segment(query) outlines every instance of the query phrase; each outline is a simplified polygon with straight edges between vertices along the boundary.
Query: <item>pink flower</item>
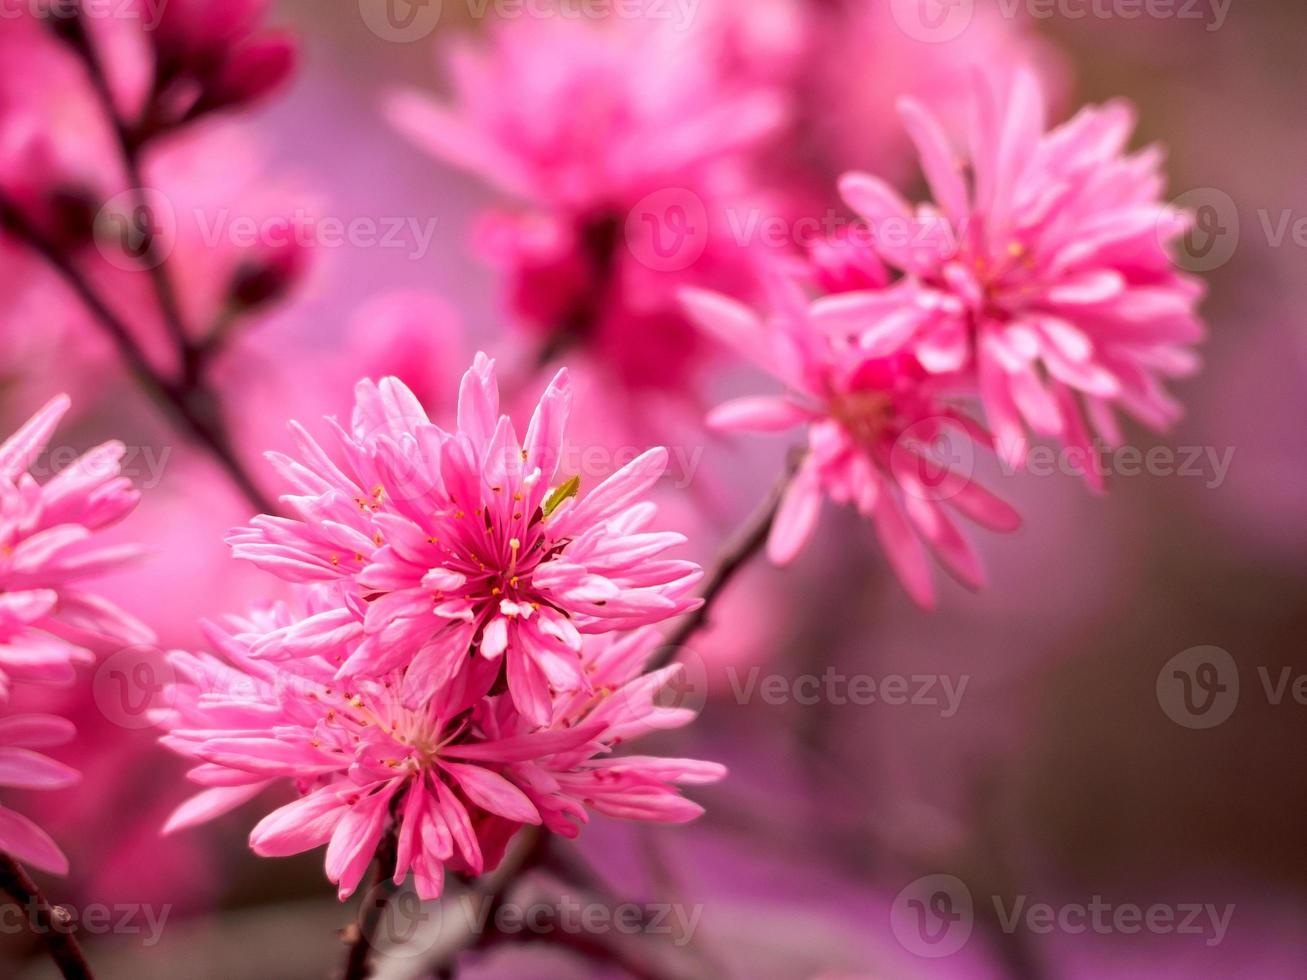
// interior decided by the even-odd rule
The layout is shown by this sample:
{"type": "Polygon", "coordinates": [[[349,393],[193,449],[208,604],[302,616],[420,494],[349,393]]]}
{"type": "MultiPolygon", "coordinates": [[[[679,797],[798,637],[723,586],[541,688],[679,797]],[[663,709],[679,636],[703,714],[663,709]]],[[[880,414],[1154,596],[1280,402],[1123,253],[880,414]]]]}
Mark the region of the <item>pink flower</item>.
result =
{"type": "Polygon", "coordinates": [[[752,284],[747,253],[731,235],[727,211],[754,207],[748,171],[785,112],[777,92],[725,70],[720,33],[696,22],[691,30],[655,17],[590,20],[524,18],[496,25],[484,46],[460,45],[449,51],[455,104],[447,106],[415,92],[394,95],[387,110],[395,125],[432,155],[490,182],[515,201],[511,211],[486,216],[478,231],[479,246],[506,275],[512,313],[540,336],[545,351],[580,348],[627,386],[685,391],[711,351],[687,324],[675,300],[676,289],[688,283],[735,290],[752,284]]]}
{"type": "Polygon", "coordinates": [[[73,665],[93,661],[88,644],[132,645],[152,642],[154,636],[148,628],[104,599],[80,589],[80,583],[118,567],[138,554],[135,546],[102,544],[96,534],[120,521],[132,511],[140,496],[119,472],[125,446],[113,441],[91,450],[41,486],[28,471],[45,450],[56,426],[71,404],[66,395],[52,400],[0,448],[0,697],[7,696],[11,680],[61,682],[73,679],[73,665]]]}
{"type": "MultiPolygon", "coordinates": [[[[951,510],[995,531],[1011,532],[1021,524],[1017,513],[970,478],[975,444],[990,446],[989,435],[946,397],[956,391],[956,380],[927,374],[909,349],[892,345],[870,350],[822,327],[819,311],[832,297],[811,305],[797,289],[778,289],[778,314],[765,322],[741,303],[717,294],[690,292],[683,297],[689,311],[704,328],[785,383],[788,391],[784,397],[747,397],[725,403],[709,414],[709,425],[718,429],[776,432],[806,424],[809,449],[783,499],[768,541],[769,556],[777,565],[791,561],[812,535],[823,496],[854,507],[872,521],[882,546],[908,592],[923,606],[933,606],[934,594],[922,539],[962,583],[978,588],[985,578],[978,558],[950,515],[951,510]],[[941,460],[935,447],[946,441],[951,459],[941,460]]],[[[884,306],[876,327],[893,337],[904,314],[892,297],[884,306]]]]}
{"type": "MultiPolygon", "coordinates": [[[[1163,389],[1159,379],[1193,372],[1197,360],[1187,347],[1203,336],[1195,310],[1202,284],[1175,269],[1167,247],[1186,231],[1189,219],[1161,202],[1160,151],[1151,148],[1129,157],[1122,152],[1135,123],[1131,108],[1121,103],[1086,109],[1060,128],[1044,133],[1044,100],[1035,78],[1021,71],[1001,101],[988,86],[977,95],[969,172],[952,148],[937,121],[912,101],[901,103],[905,123],[917,146],[937,204],[913,209],[882,180],[862,174],[847,175],[840,184],[845,200],[868,221],[881,259],[905,274],[899,288],[904,309],[915,311],[912,341],[921,363],[931,372],[974,374],[1003,457],[1017,465],[1025,459],[1027,427],[1089,452],[1093,430],[1110,444],[1122,441],[1115,410],[1121,409],[1153,427],[1166,427],[1181,411],[1163,389]]],[[[841,328],[876,330],[885,295],[866,293],[845,296],[827,311],[841,328]]]]}
{"type": "MultiPolygon", "coordinates": [[[[77,783],[80,777],[76,771],[34,750],[62,744],[71,740],[75,733],[72,724],[64,719],[48,715],[24,714],[0,718],[0,786],[28,790],[49,790],[66,788],[77,783]]],[[[27,818],[0,805],[0,850],[22,862],[54,874],[67,874],[68,859],[47,833],[27,818]]]]}
{"type": "Polygon", "coordinates": [[[296,65],[297,49],[294,39],[282,32],[266,30],[261,26],[270,5],[269,0],[227,0],[219,5],[206,0],[170,0],[158,10],[158,24],[146,32],[156,53],[155,84],[162,103],[172,110],[174,122],[189,119],[212,111],[250,103],[270,93],[290,77],[296,65]]]}
{"type": "MultiPolygon", "coordinates": [[[[212,819],[277,781],[292,780],[301,798],[269,814],[252,830],[251,847],[262,856],[284,856],[326,845],[326,871],[344,900],[357,888],[388,826],[397,831],[396,883],[412,871],[421,897],[439,898],[446,869],[475,875],[496,867],[512,834],[528,823],[574,837],[591,809],[617,817],[673,823],[694,819],[702,809],[680,797],[675,785],[713,782],[725,773],[720,766],[695,761],[611,755],[614,745],[653,730],[679,727],[691,720],[694,712],[657,706],[652,699],[678,668],[638,676],[659,638],[652,630],[587,640],[583,665],[596,690],[561,700],[555,724],[539,730],[518,714],[509,696],[484,698],[456,683],[412,697],[401,670],[380,678],[352,683],[347,693],[334,681],[335,666],[317,655],[270,664],[252,653],[258,637],[300,621],[284,605],[211,635],[225,656],[174,654],[179,679],[165,743],[198,762],[190,777],[207,788],[177,811],[168,827],[173,830],[212,819]]],[[[310,610],[333,605],[335,585],[305,589],[310,610]]]]}
{"type": "Polygon", "coordinates": [[[333,424],[334,456],[296,427],[301,461],[271,454],[271,461],[298,491],[282,499],[293,518],[261,517],[230,536],[234,554],[292,582],[337,581],[349,584],[341,606],[260,640],[255,652],[281,660],[317,652],[331,655],[341,678],[381,676],[407,664],[406,692],[430,695],[459,679],[484,693],[502,672],[518,709],[538,725],[550,722],[554,691],[590,690],[580,660],[582,636],[658,623],[694,607],[689,592],[702,573],[694,563],[660,557],[684,541],[683,535],[649,530],[657,509],[643,498],[667,467],[664,449],[647,451],[586,495],[580,494],[581,476],[561,467],[571,392],[563,370],[541,398],[522,443],[507,416],[501,416],[493,361],[479,354],[461,384],[456,433],[432,424],[412,393],[395,378],[360,383],[351,430],[333,424]]]}
{"type": "Polygon", "coordinates": [[[828,6],[812,19],[818,29],[802,83],[807,94],[808,143],[814,141],[835,173],[854,166],[869,169],[901,187],[912,176],[912,146],[900,129],[895,104],[903,97],[913,98],[938,117],[949,134],[966,132],[977,72],[993,65],[1034,64],[1043,83],[1059,97],[1064,87],[1061,55],[1034,27],[1033,18],[1017,15],[992,0],[971,0],[950,10],[892,0],[828,6]],[[940,14],[946,22],[939,32],[925,41],[912,28],[935,26],[932,21],[940,14]],[[946,21],[965,17],[965,29],[952,31],[946,21]]]}

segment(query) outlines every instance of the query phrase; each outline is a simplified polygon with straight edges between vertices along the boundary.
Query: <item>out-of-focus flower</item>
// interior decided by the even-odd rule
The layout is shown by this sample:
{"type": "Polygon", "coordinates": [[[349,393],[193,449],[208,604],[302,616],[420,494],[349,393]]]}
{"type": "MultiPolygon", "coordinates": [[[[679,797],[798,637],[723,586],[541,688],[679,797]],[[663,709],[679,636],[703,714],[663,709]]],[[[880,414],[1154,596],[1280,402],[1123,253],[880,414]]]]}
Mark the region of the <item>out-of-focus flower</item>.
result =
{"type": "MultiPolygon", "coordinates": [[[[789,390],[784,397],[746,397],[722,404],[709,415],[709,425],[720,429],[774,432],[807,425],[809,450],[784,496],[768,541],[769,557],[779,565],[791,561],[808,540],[816,524],[823,496],[854,507],[873,521],[878,538],[907,591],[923,606],[933,605],[934,594],[922,539],[962,583],[978,588],[984,581],[979,559],[950,516],[950,509],[992,530],[1013,531],[1021,524],[1017,512],[974,482],[966,464],[975,445],[990,446],[989,434],[948,400],[951,379],[931,376],[921,368],[911,349],[890,342],[881,349],[849,343],[844,336],[824,330],[815,311],[833,296],[812,307],[797,289],[777,289],[777,314],[765,322],[744,305],[720,294],[688,292],[683,299],[698,322],[741,354],[784,382],[789,390]],[[941,459],[933,446],[956,435],[966,441],[962,460],[941,459]]],[[[891,301],[883,308],[878,326],[892,340],[902,313],[891,301]]]]}
{"type": "Polygon", "coordinates": [[[457,310],[439,295],[424,291],[402,290],[373,297],[352,316],[346,339],[347,357],[341,368],[348,367],[354,378],[395,376],[406,385],[430,413],[440,416],[453,409],[460,374],[467,362],[462,319],[457,310]]]}
{"type": "Polygon", "coordinates": [[[627,17],[601,21],[553,17],[528,18],[496,25],[486,47],[456,46],[449,61],[456,96],[452,107],[408,91],[392,97],[388,109],[394,123],[428,152],[481,178],[520,201],[521,210],[486,217],[478,233],[481,247],[506,274],[513,314],[541,336],[546,352],[578,347],[628,387],[690,390],[708,352],[675,303],[675,289],[691,283],[734,291],[749,288],[753,274],[744,249],[732,236],[731,210],[739,223],[756,203],[747,175],[757,151],[785,115],[779,95],[761,83],[730,75],[718,30],[680,29],[669,19],[627,17]]]}
{"type": "Polygon", "coordinates": [[[297,49],[293,38],[282,32],[263,29],[262,25],[270,5],[268,0],[228,0],[220,5],[205,0],[169,0],[158,9],[158,25],[148,32],[156,56],[155,85],[160,104],[168,109],[173,123],[218,110],[243,105],[264,97],[288,79],[295,68],[297,49]]]}
{"type": "Polygon", "coordinates": [[[51,682],[72,680],[74,664],[91,662],[93,654],[86,646],[101,643],[128,645],[152,642],[153,632],[118,607],[79,587],[81,583],[115,568],[139,554],[132,545],[106,545],[96,533],[121,521],[135,506],[140,496],[119,472],[125,447],[116,441],[94,448],[41,486],[28,471],[44,452],[58,422],[71,405],[66,395],[51,401],[0,448],[0,696],[6,696],[12,679],[51,682]]]}
{"type": "MultiPolygon", "coordinates": [[[[65,719],[50,715],[12,714],[0,719],[0,786],[21,789],[55,790],[75,785],[80,777],[75,770],[34,750],[64,744],[75,736],[74,726],[65,719]]],[[[48,872],[62,875],[68,872],[68,859],[47,833],[29,819],[10,809],[0,805],[0,849],[18,860],[48,872]]]]}
{"type": "Polygon", "coordinates": [[[493,362],[479,354],[460,388],[457,433],[433,425],[412,392],[395,378],[360,383],[351,431],[333,425],[334,458],[297,427],[301,462],[272,453],[270,460],[298,493],[282,498],[293,518],[262,516],[230,536],[234,554],[292,582],[343,581],[351,586],[342,606],[262,639],[258,653],[283,660],[309,653],[329,653],[342,678],[383,675],[410,661],[405,690],[429,694],[460,677],[484,694],[504,669],[509,692],[521,711],[539,725],[551,721],[553,691],[591,690],[580,663],[581,636],[654,624],[684,612],[697,601],[688,594],[702,572],[694,563],[660,557],[685,539],[677,533],[648,531],[657,507],[642,498],[667,467],[666,450],[649,450],[584,496],[579,475],[562,472],[570,394],[566,373],[561,371],[541,399],[522,443],[500,407],[493,362]]]}
{"type": "MultiPolygon", "coordinates": [[[[335,665],[316,655],[273,664],[261,659],[247,646],[251,638],[292,624],[297,617],[284,605],[211,634],[225,657],[179,653],[172,657],[179,676],[164,743],[199,762],[191,778],[209,787],[175,813],[170,830],[212,819],[277,781],[291,780],[302,797],[266,816],[251,833],[251,847],[262,856],[286,856],[327,844],[326,871],[344,900],[356,889],[389,825],[398,835],[394,877],[398,884],[412,871],[420,896],[436,899],[442,891],[445,869],[477,874],[496,867],[510,838],[524,825],[543,825],[551,831],[573,838],[592,810],[622,818],[679,824],[697,817],[702,809],[681,797],[675,785],[714,782],[725,773],[720,766],[693,760],[611,755],[613,746],[653,730],[678,727],[692,720],[692,711],[658,706],[653,699],[679,668],[639,675],[660,637],[651,630],[587,640],[583,664],[598,693],[579,692],[561,701],[554,725],[536,730],[504,695],[485,699],[456,683],[413,696],[402,672],[352,684],[347,694],[335,680],[335,665]]],[[[331,606],[336,585],[307,588],[309,607],[331,606]]]]}
{"type": "Polygon", "coordinates": [[[877,173],[899,186],[911,176],[912,144],[904,137],[895,109],[899,98],[913,98],[939,117],[949,135],[966,133],[977,73],[996,65],[1035,64],[1046,89],[1058,95],[1064,87],[1059,57],[1051,44],[1033,30],[1029,20],[1014,16],[992,0],[972,0],[949,11],[942,4],[937,12],[930,5],[879,0],[868,3],[832,4],[811,15],[815,36],[807,77],[797,80],[806,89],[812,106],[806,135],[826,158],[822,163],[838,172],[852,167],[877,173]]]}
{"type": "MultiPolygon", "coordinates": [[[[1092,453],[1091,426],[1109,445],[1121,442],[1117,408],[1159,429],[1177,418],[1181,409],[1163,390],[1160,378],[1193,372],[1197,360],[1188,348],[1204,334],[1196,312],[1203,285],[1175,267],[1167,247],[1187,231],[1189,217],[1162,203],[1161,153],[1154,147],[1132,156],[1122,152],[1135,124],[1132,110],[1122,102],[1086,109],[1063,126],[1044,133],[1044,97],[1034,76],[1019,71],[1001,96],[988,82],[978,93],[970,158],[971,180],[937,120],[913,101],[902,104],[905,123],[917,146],[937,204],[913,209],[886,182],[867,174],[849,174],[840,183],[844,197],[867,221],[880,258],[906,275],[896,289],[905,315],[913,316],[910,339],[920,363],[934,373],[973,372],[1003,457],[1016,466],[1026,458],[1026,427],[1092,453]]],[[[883,331],[884,293],[845,294],[829,311],[844,330],[883,331]]]]}

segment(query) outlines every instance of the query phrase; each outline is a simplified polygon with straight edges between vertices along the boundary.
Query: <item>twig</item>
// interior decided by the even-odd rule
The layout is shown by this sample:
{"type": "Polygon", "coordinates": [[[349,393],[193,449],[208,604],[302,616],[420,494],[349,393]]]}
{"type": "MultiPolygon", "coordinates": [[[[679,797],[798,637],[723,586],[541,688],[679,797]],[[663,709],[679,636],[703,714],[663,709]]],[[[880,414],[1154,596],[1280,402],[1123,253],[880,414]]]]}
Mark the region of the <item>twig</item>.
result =
{"type": "Polygon", "coordinates": [[[749,518],[722,550],[703,589],[702,604],[691,613],[677,630],[671,634],[647,666],[649,670],[661,669],[674,661],[692,636],[707,624],[712,607],[734,578],[765,546],[779,509],[781,501],[797,469],[799,460],[793,453],[785,471],[765,501],[749,518]]]}
{"type": "Polygon", "coordinates": [[[378,848],[374,865],[372,884],[365,895],[360,922],[348,931],[351,939],[343,976],[344,980],[365,980],[372,975],[371,961],[376,933],[390,900],[398,889],[393,880],[396,861],[397,841],[396,828],[392,825],[387,831],[378,848]]]}
{"type": "Polygon", "coordinates": [[[147,217],[142,230],[142,262],[150,275],[164,324],[176,348],[184,377],[188,384],[198,382],[202,367],[199,347],[189,337],[175,288],[166,268],[166,257],[160,250],[160,243],[154,232],[154,218],[143,176],[141,155],[142,141],[119,112],[108,76],[85,27],[85,10],[79,1],[76,15],[61,28],[63,36],[73,48],[84,65],[102,110],[116,137],[132,196],[133,212],[147,217]]]}
{"type": "Polygon", "coordinates": [[[273,505],[257,486],[238,460],[225,431],[209,417],[203,402],[211,399],[208,392],[201,388],[176,384],[161,374],[148,359],[128,327],[97,293],[68,257],[31,222],[17,205],[0,192],[0,222],[13,236],[27,245],[49,264],[72,290],[112,340],[126,366],[142,388],[173,416],[175,420],[215,457],[250,503],[261,513],[275,513],[273,505]]]}
{"type": "Polygon", "coordinates": [[[22,866],[7,854],[0,852],[0,889],[12,897],[30,916],[29,924],[45,943],[53,960],[66,980],[94,980],[91,969],[74,935],[74,929],[63,910],[52,907],[22,866]]]}
{"type": "MultiPolygon", "coordinates": [[[[175,348],[181,379],[176,382],[157,369],[143,350],[132,331],[96,291],[62,248],[46,237],[15,203],[0,195],[0,223],[53,267],[109,336],[136,382],[187,432],[216,459],[251,505],[259,512],[274,513],[274,507],[239,461],[219,412],[217,395],[203,382],[202,371],[208,349],[190,339],[186,331],[178,297],[166,269],[158,240],[147,228],[143,242],[144,255],[165,327],[175,348]]],[[[133,205],[142,214],[150,215],[141,169],[141,140],[118,111],[109,80],[84,23],[85,13],[80,0],[74,4],[74,17],[62,16],[51,20],[54,31],[81,60],[103,112],[116,137],[134,198],[133,205]]]]}

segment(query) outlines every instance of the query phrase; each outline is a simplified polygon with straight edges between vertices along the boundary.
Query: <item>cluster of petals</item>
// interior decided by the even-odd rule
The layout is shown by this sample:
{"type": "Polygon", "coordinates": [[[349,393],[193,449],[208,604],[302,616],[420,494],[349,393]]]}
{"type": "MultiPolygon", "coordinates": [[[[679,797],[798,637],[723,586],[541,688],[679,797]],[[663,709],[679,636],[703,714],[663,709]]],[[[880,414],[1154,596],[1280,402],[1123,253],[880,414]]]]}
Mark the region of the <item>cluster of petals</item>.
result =
{"type": "Polygon", "coordinates": [[[792,561],[813,533],[824,498],[853,507],[872,522],[881,546],[910,595],[925,607],[935,599],[925,545],[960,582],[977,589],[985,580],[980,560],[953,518],[961,516],[994,531],[1011,532],[1021,524],[1015,511],[972,478],[976,447],[991,448],[990,435],[960,408],[953,380],[923,371],[910,349],[867,350],[843,333],[827,329],[820,317],[823,299],[812,301],[799,280],[780,280],[772,315],[763,318],[745,305],[721,294],[687,291],[683,301],[701,326],[786,385],[783,396],[746,396],[718,406],[708,417],[714,429],[777,432],[805,426],[808,448],[781,501],[768,541],[769,558],[780,565],[792,561]]]}
{"type": "Polygon", "coordinates": [[[903,277],[886,291],[851,293],[826,304],[824,320],[832,329],[863,330],[866,345],[909,344],[926,371],[946,375],[965,373],[974,380],[1003,457],[1018,466],[1026,456],[1029,429],[1088,452],[1096,435],[1111,446],[1121,443],[1118,409],[1155,428],[1166,428],[1181,412],[1161,381],[1193,372],[1197,361],[1190,348],[1204,334],[1195,309],[1203,293],[1201,283],[1176,268],[1171,248],[1189,227],[1189,216],[1162,201],[1161,153],[1155,146],[1130,155],[1125,148],[1134,128],[1134,112],[1123,102],[1088,108],[1046,133],[1044,96],[1034,75],[1020,70],[1007,81],[979,78],[968,157],[958,154],[938,120],[912,100],[901,103],[902,115],[936,202],[914,208],[884,181],[864,173],[847,174],[840,183],[845,200],[866,222],[877,255],[903,277]],[[900,315],[887,322],[886,304],[897,305],[900,315]]]}
{"type": "Polygon", "coordinates": [[[43,454],[57,424],[71,405],[66,395],[52,400],[0,447],[0,696],[7,694],[12,681],[63,682],[73,680],[75,664],[92,662],[95,647],[151,643],[152,631],[125,612],[84,587],[86,581],[111,571],[139,555],[136,546],[104,543],[97,533],[119,522],[133,510],[140,496],[120,470],[125,447],[114,440],[91,450],[42,484],[28,470],[43,454]]]}
{"type": "Polygon", "coordinates": [[[690,594],[702,571],[691,562],[664,557],[664,552],[683,543],[683,535],[649,529],[658,511],[645,497],[667,467],[666,450],[649,450],[586,493],[582,474],[563,472],[570,391],[565,370],[547,387],[520,442],[510,418],[501,414],[493,361],[480,354],[461,382],[455,432],[432,423],[419,402],[397,378],[360,382],[351,426],[330,422],[330,443],[321,445],[296,425],[299,459],[272,454],[273,463],[295,490],[282,498],[287,517],[262,516],[230,535],[234,555],[292,582],[343,583],[340,605],[268,634],[255,646],[258,655],[282,661],[314,654],[328,659],[342,680],[385,676],[402,667],[406,694],[431,697],[454,682],[485,694],[502,675],[517,709],[538,726],[552,722],[556,695],[592,687],[581,665],[582,637],[652,625],[685,612],[698,601],[690,594]]]}
{"type": "MultiPolygon", "coordinates": [[[[92,662],[96,648],[152,642],[153,633],[122,610],[84,588],[85,580],[99,576],[135,556],[135,547],[104,544],[96,534],[123,519],[134,507],[139,496],[119,471],[125,447],[113,441],[91,450],[42,485],[30,471],[44,453],[57,424],[70,407],[66,395],[50,402],[0,447],[0,699],[8,700],[15,682],[66,683],[73,680],[76,665],[92,662]]],[[[44,715],[10,715],[0,719],[0,786],[28,789],[60,789],[76,783],[78,773],[34,750],[64,743],[74,735],[70,722],[44,715]]],[[[67,859],[44,831],[12,810],[0,806],[0,849],[31,865],[55,873],[66,873],[67,859]]]]}
{"type": "Polygon", "coordinates": [[[286,856],[326,845],[325,869],[344,899],[356,889],[388,828],[397,836],[396,883],[413,873],[416,889],[424,899],[440,896],[446,871],[475,875],[496,867],[513,835],[526,824],[574,838],[593,811],[620,818],[678,824],[696,818],[703,810],[681,796],[677,786],[711,783],[725,774],[721,766],[701,761],[613,754],[615,746],[652,731],[678,728],[693,719],[692,710],[660,705],[655,698],[681,667],[641,673],[660,640],[654,629],[586,638],[581,664],[590,684],[558,700],[553,722],[540,728],[524,717],[505,693],[486,697],[464,684],[447,684],[428,697],[408,692],[403,670],[341,686],[333,663],[320,655],[273,662],[258,655],[259,639],[339,601],[340,584],[303,587],[301,613],[284,603],[207,631],[221,655],[176,653],[171,658],[178,678],[159,721],[166,729],[165,744],[196,762],[189,777],[205,788],[175,812],[170,831],[213,819],[275,784],[291,784],[300,796],[264,817],[251,833],[251,847],[262,856],[286,856]]]}
{"type": "Polygon", "coordinates": [[[484,216],[477,237],[481,250],[505,274],[507,299],[515,318],[555,347],[575,346],[617,379],[620,387],[683,391],[711,351],[680,313],[674,293],[682,285],[698,285],[730,290],[750,288],[752,270],[727,222],[727,209],[749,210],[756,192],[749,177],[759,151],[786,116],[785,102],[773,87],[728,73],[720,50],[722,39],[707,16],[685,25],[651,14],[600,19],[560,16],[505,21],[494,26],[482,42],[454,45],[448,61],[454,99],[447,103],[416,92],[397,93],[388,110],[396,126],[431,155],[491,183],[512,202],[510,207],[484,216]]]}

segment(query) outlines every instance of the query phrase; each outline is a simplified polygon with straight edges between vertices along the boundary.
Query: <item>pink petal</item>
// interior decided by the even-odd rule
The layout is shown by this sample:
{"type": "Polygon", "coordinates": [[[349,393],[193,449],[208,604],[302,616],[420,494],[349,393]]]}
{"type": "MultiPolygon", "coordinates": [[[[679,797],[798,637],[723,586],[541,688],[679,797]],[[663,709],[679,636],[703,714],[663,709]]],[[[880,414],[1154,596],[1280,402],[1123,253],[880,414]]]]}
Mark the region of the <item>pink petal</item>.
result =
{"type": "Polygon", "coordinates": [[[781,398],[763,397],[746,397],[729,401],[713,409],[707,417],[706,424],[714,429],[771,432],[783,431],[808,421],[811,417],[811,413],[790,401],[781,398]]]}
{"type": "Polygon", "coordinates": [[[815,465],[808,461],[799,471],[784,492],[768,541],[768,555],[773,564],[784,565],[792,561],[810,538],[820,513],[822,496],[815,465]]]}

